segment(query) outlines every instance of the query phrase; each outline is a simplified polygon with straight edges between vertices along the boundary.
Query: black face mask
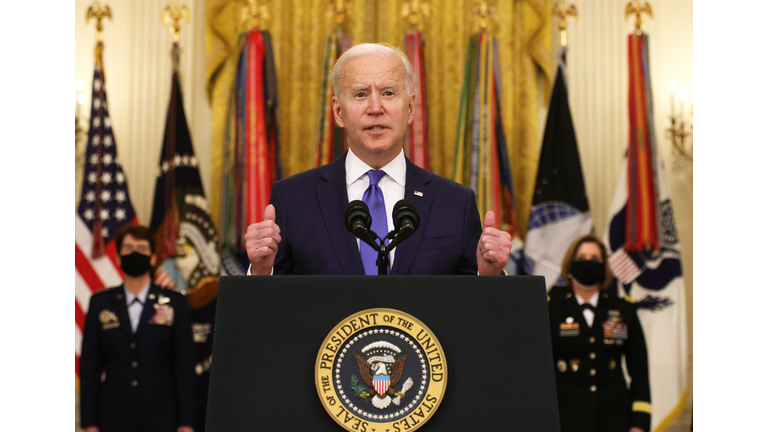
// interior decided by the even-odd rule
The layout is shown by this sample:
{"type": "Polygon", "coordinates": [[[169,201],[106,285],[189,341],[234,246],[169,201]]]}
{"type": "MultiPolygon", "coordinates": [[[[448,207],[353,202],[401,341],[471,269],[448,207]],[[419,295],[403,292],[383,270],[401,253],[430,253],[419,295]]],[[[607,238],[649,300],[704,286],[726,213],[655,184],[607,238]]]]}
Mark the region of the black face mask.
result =
{"type": "Polygon", "coordinates": [[[138,252],[132,252],[131,254],[120,256],[121,267],[125,274],[134,277],[142,276],[150,270],[150,260],[151,256],[145,255],[138,252]]]}
{"type": "Polygon", "coordinates": [[[569,271],[570,275],[581,285],[588,287],[604,283],[605,277],[605,264],[599,262],[587,260],[580,260],[572,263],[569,271]]]}

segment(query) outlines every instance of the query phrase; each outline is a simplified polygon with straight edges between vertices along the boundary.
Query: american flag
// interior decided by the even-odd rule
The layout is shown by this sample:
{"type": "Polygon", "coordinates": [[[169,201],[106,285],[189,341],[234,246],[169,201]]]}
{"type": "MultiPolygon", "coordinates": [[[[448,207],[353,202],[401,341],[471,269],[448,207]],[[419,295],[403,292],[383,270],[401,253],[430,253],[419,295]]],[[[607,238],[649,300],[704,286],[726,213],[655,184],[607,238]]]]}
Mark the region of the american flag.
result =
{"type": "Polygon", "coordinates": [[[83,328],[90,297],[95,292],[107,287],[118,285],[123,281],[123,274],[118,264],[114,235],[121,226],[130,223],[138,223],[129,195],[125,176],[117,156],[116,148],[107,106],[104,74],[99,58],[94,73],[92,92],[92,103],[81,198],[77,209],[75,230],[76,244],[75,258],[76,268],[75,295],[76,309],[76,361],[76,386],[79,387],[79,363],[83,328]]]}

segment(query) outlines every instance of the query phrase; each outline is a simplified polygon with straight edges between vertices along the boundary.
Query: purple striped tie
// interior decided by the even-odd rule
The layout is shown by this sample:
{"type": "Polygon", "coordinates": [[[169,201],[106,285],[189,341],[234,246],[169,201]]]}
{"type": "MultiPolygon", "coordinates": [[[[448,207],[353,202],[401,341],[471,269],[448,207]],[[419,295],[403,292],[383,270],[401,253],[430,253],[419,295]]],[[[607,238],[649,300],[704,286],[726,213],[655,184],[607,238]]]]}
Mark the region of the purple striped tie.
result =
{"type": "MultiPolygon", "coordinates": [[[[370,180],[370,184],[363,195],[362,200],[368,205],[372,220],[371,229],[374,232],[381,238],[385,237],[388,233],[386,212],[382,190],[377,184],[386,173],[382,170],[369,170],[367,173],[370,180]]],[[[379,273],[376,261],[379,253],[367,244],[361,242],[360,247],[361,257],[366,275],[378,275],[379,273]]],[[[389,274],[389,266],[386,273],[389,274]]],[[[387,239],[386,244],[390,243],[387,239]]]]}

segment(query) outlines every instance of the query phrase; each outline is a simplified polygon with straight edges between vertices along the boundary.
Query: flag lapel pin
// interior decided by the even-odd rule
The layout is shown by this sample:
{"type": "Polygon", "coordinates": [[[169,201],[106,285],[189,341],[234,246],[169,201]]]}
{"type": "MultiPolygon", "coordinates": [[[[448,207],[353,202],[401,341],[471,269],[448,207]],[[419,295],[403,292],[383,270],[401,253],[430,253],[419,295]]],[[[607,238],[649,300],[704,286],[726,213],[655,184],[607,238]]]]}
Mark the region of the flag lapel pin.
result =
{"type": "Polygon", "coordinates": [[[423,197],[423,193],[419,191],[414,191],[414,195],[421,197],[423,197]]]}

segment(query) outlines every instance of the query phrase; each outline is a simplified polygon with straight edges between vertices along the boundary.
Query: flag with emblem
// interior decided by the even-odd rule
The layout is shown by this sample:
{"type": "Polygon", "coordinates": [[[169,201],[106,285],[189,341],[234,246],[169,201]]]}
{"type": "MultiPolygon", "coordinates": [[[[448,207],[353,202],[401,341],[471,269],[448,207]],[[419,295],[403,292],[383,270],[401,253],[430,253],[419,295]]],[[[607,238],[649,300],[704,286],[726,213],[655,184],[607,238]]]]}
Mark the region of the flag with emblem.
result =
{"type": "Polygon", "coordinates": [[[481,221],[487,211],[493,211],[496,216],[496,228],[509,232],[512,237],[512,252],[522,253],[523,244],[518,233],[513,192],[512,176],[501,112],[501,77],[498,54],[498,42],[494,36],[483,33],[475,33],[470,38],[461,97],[456,143],[453,180],[475,190],[481,221]]]}
{"type": "Polygon", "coordinates": [[[173,68],[170,97],[163,143],[158,168],[150,229],[155,234],[157,262],[161,265],[156,274],[156,283],[174,286],[186,294],[192,318],[193,334],[196,350],[196,371],[199,378],[199,395],[198,424],[193,428],[197,431],[202,431],[204,427],[215,315],[215,308],[218,289],[218,278],[221,273],[221,261],[219,253],[219,239],[211,218],[184,110],[178,70],[178,45],[173,45],[173,68]]]}
{"type": "Polygon", "coordinates": [[[76,355],[75,359],[76,377],[76,387],[79,388],[79,361],[82,342],[82,334],[90,296],[99,290],[122,283],[123,274],[118,263],[114,236],[117,230],[125,224],[138,223],[129,195],[126,178],[119,161],[108,109],[105,77],[102,60],[102,45],[99,41],[96,50],[96,63],[93,77],[90,121],[85,158],[82,191],[76,215],[75,237],[76,243],[75,259],[76,269],[75,291],[76,299],[76,355]]]}
{"type": "Polygon", "coordinates": [[[318,116],[316,144],[316,166],[320,166],[334,161],[346,151],[345,129],[339,127],[335,122],[331,100],[333,96],[332,77],[332,70],[338,58],[348,49],[352,46],[352,39],[341,26],[337,26],[326,39],[322,67],[323,75],[318,116]]]}
{"type": "Polygon", "coordinates": [[[651,411],[652,430],[659,432],[666,430],[682,412],[688,397],[686,389],[686,305],[681,260],[680,244],[675,225],[672,205],[668,191],[663,163],[659,158],[653,121],[653,107],[649,69],[648,38],[646,34],[631,34],[628,39],[629,57],[629,140],[627,152],[611,207],[604,238],[609,254],[609,263],[616,278],[611,288],[621,295],[626,295],[635,300],[648,347],[651,404],[633,403],[633,410],[651,411]]]}
{"type": "Polygon", "coordinates": [[[568,98],[565,47],[558,54],[559,64],[555,83],[552,92],[547,120],[541,150],[535,189],[530,214],[524,252],[526,273],[545,276],[547,290],[557,283],[563,283],[561,276],[561,265],[564,255],[572,241],[582,235],[592,232],[592,220],[583,177],[575,131],[572,121],[568,98]]]}

